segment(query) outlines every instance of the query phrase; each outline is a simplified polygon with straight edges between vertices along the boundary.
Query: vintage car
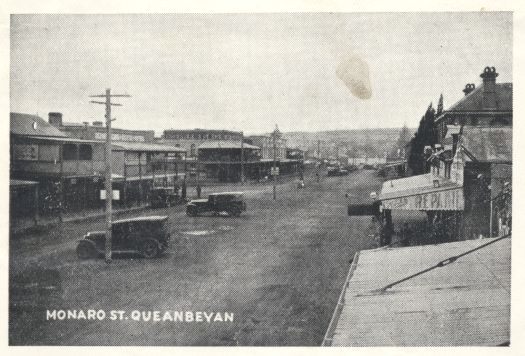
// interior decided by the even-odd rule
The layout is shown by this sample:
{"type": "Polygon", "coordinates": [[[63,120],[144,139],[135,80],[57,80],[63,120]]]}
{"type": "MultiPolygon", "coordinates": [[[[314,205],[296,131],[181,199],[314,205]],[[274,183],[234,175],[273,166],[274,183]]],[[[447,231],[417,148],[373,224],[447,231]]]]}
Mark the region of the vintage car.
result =
{"type": "MultiPolygon", "coordinates": [[[[168,216],[146,216],[114,221],[112,225],[112,252],[117,253],[138,253],[147,258],[153,258],[158,256],[164,252],[169,246],[170,237],[168,220],[168,216]]],[[[80,259],[94,258],[104,254],[105,248],[105,231],[93,231],[87,233],[78,243],[76,250],[77,254],[80,259]]]]}
{"type": "Polygon", "coordinates": [[[241,192],[225,192],[221,193],[213,193],[208,196],[208,199],[198,199],[192,200],[186,205],[186,214],[193,217],[203,213],[210,212],[216,215],[222,213],[226,213],[231,216],[240,216],[241,212],[246,210],[246,204],[244,201],[244,194],[241,192]]]}
{"type": "Polygon", "coordinates": [[[332,166],[327,168],[327,175],[330,176],[344,176],[349,174],[349,171],[338,166],[332,166]]]}
{"type": "Polygon", "coordinates": [[[179,187],[153,187],[150,192],[150,208],[163,208],[173,206],[182,203],[182,198],[178,193],[179,187]]]}

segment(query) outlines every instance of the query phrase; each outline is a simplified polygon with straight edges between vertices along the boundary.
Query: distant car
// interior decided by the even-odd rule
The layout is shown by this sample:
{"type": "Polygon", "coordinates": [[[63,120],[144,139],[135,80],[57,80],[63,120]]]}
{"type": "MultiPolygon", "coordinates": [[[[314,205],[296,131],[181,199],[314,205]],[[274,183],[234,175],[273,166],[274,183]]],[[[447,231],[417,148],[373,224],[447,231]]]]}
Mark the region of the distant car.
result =
{"type": "Polygon", "coordinates": [[[343,169],[339,167],[329,167],[327,170],[327,175],[330,176],[342,176],[350,174],[348,173],[350,172],[346,169],[343,169]]]}
{"type": "MultiPolygon", "coordinates": [[[[146,258],[153,258],[158,256],[164,252],[169,246],[170,237],[168,220],[168,216],[149,216],[145,217],[139,217],[115,221],[112,225],[112,252],[121,253],[138,253],[142,255],[146,258]]],[[[93,231],[87,233],[78,243],[76,250],[77,254],[80,259],[94,258],[104,254],[106,236],[105,231],[93,231]]]]}
{"type": "Polygon", "coordinates": [[[182,202],[182,198],[178,193],[178,187],[156,187],[151,189],[150,194],[150,208],[163,208],[172,206],[178,204],[182,202]]]}
{"type": "Polygon", "coordinates": [[[239,217],[242,211],[246,211],[246,204],[244,200],[244,193],[240,192],[224,192],[222,193],[213,193],[208,196],[208,199],[196,199],[189,202],[186,207],[186,212],[188,216],[194,217],[202,213],[210,212],[216,214],[224,212],[231,216],[239,217]]]}

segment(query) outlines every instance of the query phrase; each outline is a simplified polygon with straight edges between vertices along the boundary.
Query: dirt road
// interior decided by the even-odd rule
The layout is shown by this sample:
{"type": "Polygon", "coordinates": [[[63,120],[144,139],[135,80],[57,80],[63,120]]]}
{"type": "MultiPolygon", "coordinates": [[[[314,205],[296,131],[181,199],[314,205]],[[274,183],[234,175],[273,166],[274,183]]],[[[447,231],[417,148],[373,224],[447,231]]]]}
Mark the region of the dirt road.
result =
{"type": "Polygon", "coordinates": [[[367,195],[380,184],[373,171],[359,171],[344,177],[322,177],[321,184],[307,176],[305,189],[297,190],[294,182],[278,186],[277,200],[272,200],[272,186],[220,187],[221,191],[244,189],[249,210],[239,218],[217,217],[187,217],[182,207],[147,211],[146,215],[169,215],[174,243],[167,254],[160,258],[151,260],[128,256],[117,257],[112,264],[106,265],[103,260],[79,261],[75,254],[76,241],[88,231],[101,229],[103,221],[85,222],[61,226],[45,234],[20,237],[10,243],[10,344],[65,345],[320,345],[332,314],[352,257],[357,250],[370,248],[373,244],[368,234],[371,217],[347,217],[345,192],[352,196],[367,195]],[[197,312],[233,313],[233,321],[214,322],[136,321],[130,317],[132,311],[191,311],[194,318],[197,312]],[[105,310],[107,316],[102,320],[46,320],[46,310],[91,310],[105,310]],[[123,310],[128,320],[109,320],[110,310],[123,310]]]}

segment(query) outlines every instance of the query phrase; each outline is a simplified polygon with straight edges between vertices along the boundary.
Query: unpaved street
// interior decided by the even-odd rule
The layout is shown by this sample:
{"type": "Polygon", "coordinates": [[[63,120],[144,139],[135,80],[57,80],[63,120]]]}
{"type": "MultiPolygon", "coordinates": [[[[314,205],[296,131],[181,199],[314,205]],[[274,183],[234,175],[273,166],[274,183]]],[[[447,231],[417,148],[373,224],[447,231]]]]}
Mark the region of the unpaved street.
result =
{"type": "Polygon", "coordinates": [[[272,186],[266,185],[221,187],[223,191],[244,190],[249,210],[239,218],[221,217],[187,217],[182,206],[169,209],[147,210],[144,215],[169,215],[173,243],[168,253],[158,259],[148,260],[131,256],[117,256],[111,265],[106,265],[102,259],[81,261],[75,255],[76,241],[88,231],[102,229],[102,219],[65,225],[46,233],[12,238],[10,244],[10,343],[16,344],[109,345],[319,345],[326,330],[349,267],[349,261],[358,250],[370,248],[373,242],[369,235],[370,217],[347,217],[345,192],[352,196],[367,195],[380,185],[374,171],[356,171],[345,177],[322,177],[320,185],[311,176],[306,178],[306,189],[298,190],[293,182],[278,186],[277,201],[272,200],[272,186]],[[124,320],[45,320],[47,309],[92,309],[134,311],[201,311],[234,313],[234,322],[163,322],[124,320]]]}

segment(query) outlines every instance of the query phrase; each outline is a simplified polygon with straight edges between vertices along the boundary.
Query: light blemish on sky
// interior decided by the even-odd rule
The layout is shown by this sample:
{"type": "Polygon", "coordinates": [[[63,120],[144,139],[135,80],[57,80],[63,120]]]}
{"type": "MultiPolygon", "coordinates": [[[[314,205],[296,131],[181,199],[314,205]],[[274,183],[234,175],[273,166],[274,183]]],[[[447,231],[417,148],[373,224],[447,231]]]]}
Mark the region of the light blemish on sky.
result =
{"type": "Polygon", "coordinates": [[[374,127],[416,127],[430,100],[435,103],[442,91],[446,107],[460,99],[465,83],[480,83],[479,75],[486,66],[497,67],[499,82],[512,81],[512,13],[474,12],[470,13],[324,13],[121,15],[13,15],[11,19],[11,111],[38,113],[46,119],[49,111],[63,112],[65,121],[75,122],[104,120],[103,107],[89,103],[89,95],[103,93],[108,86],[116,93],[126,92],[133,96],[114,110],[115,126],[137,129],[154,129],[159,133],[168,128],[201,128],[242,130],[247,133],[271,132],[277,123],[282,131],[304,130],[309,131],[374,127]],[[348,53],[357,54],[369,67],[372,96],[367,100],[356,98],[334,72],[348,53]]]}
{"type": "Polygon", "coordinates": [[[356,55],[352,55],[342,61],[337,68],[336,73],[338,78],[342,80],[354,96],[360,99],[366,100],[371,98],[372,94],[368,64],[356,55]]]}

